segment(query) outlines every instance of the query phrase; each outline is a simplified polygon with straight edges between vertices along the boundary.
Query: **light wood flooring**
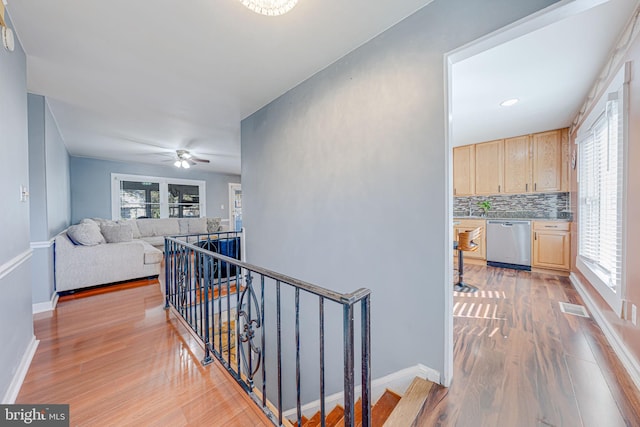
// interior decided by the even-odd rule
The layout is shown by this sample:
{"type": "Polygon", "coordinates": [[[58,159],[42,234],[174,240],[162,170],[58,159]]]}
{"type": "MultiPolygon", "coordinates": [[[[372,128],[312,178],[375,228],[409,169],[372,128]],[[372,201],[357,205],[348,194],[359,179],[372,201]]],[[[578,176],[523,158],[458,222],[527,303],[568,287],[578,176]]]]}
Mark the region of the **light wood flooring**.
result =
{"type": "Polygon", "coordinates": [[[204,367],[200,363],[204,351],[171,313],[163,309],[164,302],[157,280],[142,280],[111,288],[101,288],[90,292],[88,297],[81,293],[61,298],[55,311],[35,315],[35,334],[40,343],[16,403],[69,403],[71,426],[273,426],[270,422],[216,362],[204,367]]]}
{"type": "Polygon", "coordinates": [[[476,294],[454,294],[454,378],[450,388],[434,387],[420,418],[421,426],[565,426],[611,427],[622,426],[640,426],[640,398],[637,390],[593,319],[561,313],[558,301],[584,305],[568,278],[499,268],[465,265],[465,281],[481,288],[476,294]]]}

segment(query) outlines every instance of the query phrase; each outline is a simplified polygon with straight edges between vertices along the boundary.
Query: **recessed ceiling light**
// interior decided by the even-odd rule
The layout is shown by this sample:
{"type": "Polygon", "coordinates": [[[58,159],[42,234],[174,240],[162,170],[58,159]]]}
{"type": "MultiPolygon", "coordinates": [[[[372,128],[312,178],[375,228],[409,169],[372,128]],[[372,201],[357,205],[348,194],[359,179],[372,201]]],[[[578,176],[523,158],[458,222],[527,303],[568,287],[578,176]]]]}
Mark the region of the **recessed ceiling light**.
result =
{"type": "Polygon", "coordinates": [[[517,98],[514,98],[503,101],[500,105],[506,107],[512,106],[519,102],[519,99],[517,98]]]}

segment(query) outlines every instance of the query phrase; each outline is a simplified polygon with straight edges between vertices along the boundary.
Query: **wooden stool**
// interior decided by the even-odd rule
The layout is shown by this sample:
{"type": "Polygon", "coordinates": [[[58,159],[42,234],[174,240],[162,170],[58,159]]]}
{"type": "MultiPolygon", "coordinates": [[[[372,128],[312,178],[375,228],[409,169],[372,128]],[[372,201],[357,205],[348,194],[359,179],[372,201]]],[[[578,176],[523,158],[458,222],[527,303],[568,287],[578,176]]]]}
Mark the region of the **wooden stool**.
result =
{"type": "Polygon", "coordinates": [[[474,240],[480,238],[481,232],[481,228],[479,227],[472,230],[458,233],[458,240],[457,248],[458,252],[458,282],[454,286],[454,290],[460,292],[476,292],[479,288],[464,283],[463,278],[464,263],[463,258],[463,251],[476,251],[478,248],[478,244],[474,242],[474,240]]]}

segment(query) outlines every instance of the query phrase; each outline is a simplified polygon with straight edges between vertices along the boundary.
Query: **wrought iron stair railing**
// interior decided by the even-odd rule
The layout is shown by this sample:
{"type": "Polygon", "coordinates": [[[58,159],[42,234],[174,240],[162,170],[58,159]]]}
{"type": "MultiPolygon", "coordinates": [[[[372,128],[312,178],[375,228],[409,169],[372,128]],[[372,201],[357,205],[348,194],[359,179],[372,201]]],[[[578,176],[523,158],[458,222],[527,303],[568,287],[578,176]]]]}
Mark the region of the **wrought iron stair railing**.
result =
{"type": "Polygon", "coordinates": [[[308,398],[309,386],[304,381],[311,372],[301,370],[303,358],[301,345],[317,348],[316,360],[318,368],[313,381],[320,405],[321,420],[325,419],[328,409],[325,405],[327,387],[326,370],[334,367],[327,365],[326,333],[331,332],[326,330],[328,304],[336,305],[341,312],[342,335],[340,339],[343,353],[341,371],[345,426],[354,426],[357,393],[362,411],[362,426],[371,426],[370,329],[370,290],[362,288],[347,294],[333,291],[244,262],[239,259],[242,233],[229,232],[194,236],[169,237],[165,238],[165,277],[166,309],[172,308],[202,341],[204,348],[203,365],[217,360],[245,390],[275,425],[286,425],[284,404],[294,406],[298,425],[302,422],[303,391],[308,398]],[[317,341],[308,346],[309,333],[305,334],[306,341],[301,342],[301,321],[308,325],[309,319],[305,310],[301,310],[301,298],[318,300],[311,323],[317,322],[317,341]],[[283,376],[290,363],[295,364],[295,390],[284,389],[283,376]],[[283,333],[285,326],[294,329],[292,342],[286,342],[290,335],[283,333]],[[288,306],[284,293],[293,294],[293,307],[288,306]],[[233,246],[235,250],[223,255],[220,248],[233,246]],[[356,328],[360,336],[360,342],[355,341],[356,328]],[[285,325],[292,317],[295,326],[285,325]],[[353,321],[357,312],[360,322],[353,321]],[[294,356],[284,349],[293,349],[294,356]],[[356,368],[356,352],[359,356],[356,368]]]}

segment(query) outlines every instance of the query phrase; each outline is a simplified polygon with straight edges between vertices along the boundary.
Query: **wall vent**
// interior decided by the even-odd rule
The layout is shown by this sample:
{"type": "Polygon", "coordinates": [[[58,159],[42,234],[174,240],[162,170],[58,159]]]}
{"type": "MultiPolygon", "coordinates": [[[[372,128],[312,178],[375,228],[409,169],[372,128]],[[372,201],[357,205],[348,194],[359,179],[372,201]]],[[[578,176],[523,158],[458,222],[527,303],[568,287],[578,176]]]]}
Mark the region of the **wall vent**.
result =
{"type": "Polygon", "coordinates": [[[563,302],[559,302],[560,308],[563,313],[589,318],[590,317],[586,310],[584,306],[563,302]]]}

